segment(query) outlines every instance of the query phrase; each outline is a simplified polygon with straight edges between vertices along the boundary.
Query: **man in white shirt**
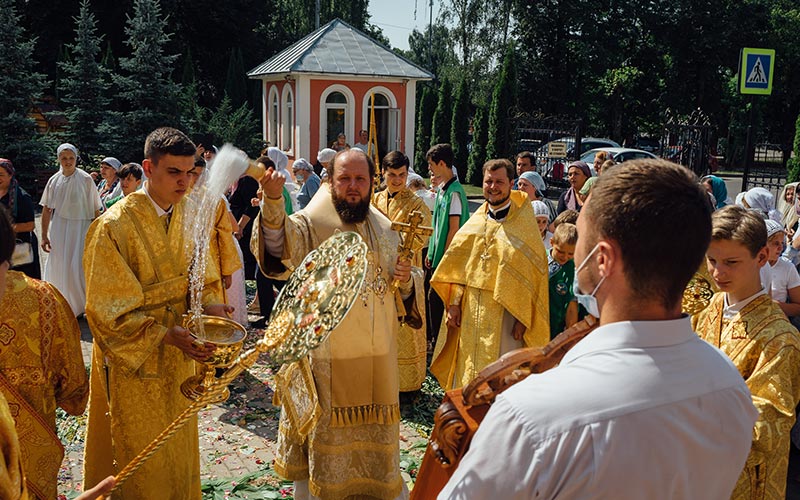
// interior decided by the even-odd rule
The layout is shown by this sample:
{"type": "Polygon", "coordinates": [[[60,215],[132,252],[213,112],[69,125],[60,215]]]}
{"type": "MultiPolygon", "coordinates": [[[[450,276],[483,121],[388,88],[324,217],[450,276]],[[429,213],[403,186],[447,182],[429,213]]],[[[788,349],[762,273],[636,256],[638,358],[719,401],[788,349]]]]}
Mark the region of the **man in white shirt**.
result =
{"type": "Polygon", "coordinates": [[[368,152],[369,143],[368,142],[368,132],[362,129],[358,133],[358,142],[352,147],[360,149],[366,153],[368,152]]]}
{"type": "Polygon", "coordinates": [[[478,430],[469,449],[439,499],[493,498],[516,499],[580,498],[649,499],[728,499],[750,451],[753,424],[758,416],[745,383],[732,363],[717,349],[702,341],[692,330],[689,319],[681,314],[682,291],[702,260],[711,235],[710,212],[696,177],[683,167],[659,160],[637,160],[605,173],[596,184],[578,219],[579,239],[575,254],[578,289],[592,293],[581,298],[600,319],[600,326],[569,351],[557,368],[527,378],[499,396],[478,430]],[[683,234],[681,245],[672,244],[673,234],[683,234]],[[654,212],[660,217],[657,227],[650,224],[654,212]]]}

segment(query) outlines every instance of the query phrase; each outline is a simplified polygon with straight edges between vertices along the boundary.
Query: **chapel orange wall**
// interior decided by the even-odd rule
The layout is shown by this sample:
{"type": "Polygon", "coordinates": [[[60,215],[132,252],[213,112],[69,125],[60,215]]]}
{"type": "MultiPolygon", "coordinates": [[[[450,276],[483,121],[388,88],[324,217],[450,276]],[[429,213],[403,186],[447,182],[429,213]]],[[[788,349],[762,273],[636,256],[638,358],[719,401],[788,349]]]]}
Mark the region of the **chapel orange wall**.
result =
{"type": "MultiPolygon", "coordinates": [[[[406,115],[405,111],[406,101],[406,87],[401,83],[389,83],[381,80],[367,81],[321,80],[310,80],[310,141],[309,148],[314,151],[304,152],[309,155],[303,157],[316,159],[320,136],[320,99],[323,92],[331,85],[338,84],[349,88],[354,95],[355,100],[354,107],[354,133],[361,129],[368,129],[369,122],[363,123],[363,102],[365,94],[373,87],[380,86],[387,88],[394,94],[400,114],[399,135],[404,149],[406,144],[405,129],[406,115]]],[[[355,138],[347,136],[347,140],[350,145],[355,144],[355,138]]]]}

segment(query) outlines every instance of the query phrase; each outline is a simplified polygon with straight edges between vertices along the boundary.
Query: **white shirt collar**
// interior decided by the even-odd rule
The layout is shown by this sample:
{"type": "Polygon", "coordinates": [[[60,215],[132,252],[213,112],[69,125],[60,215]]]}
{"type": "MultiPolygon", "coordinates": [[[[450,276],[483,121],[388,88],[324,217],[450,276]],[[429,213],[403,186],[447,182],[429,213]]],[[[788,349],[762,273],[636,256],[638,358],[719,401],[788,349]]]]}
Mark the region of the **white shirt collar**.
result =
{"type": "Polygon", "coordinates": [[[172,211],[174,206],[170,206],[167,210],[162,209],[153,199],[149,193],[148,186],[149,188],[149,181],[144,181],[142,189],[155,208],[158,218],[166,214],[171,214],[172,211]]]}
{"type": "Polygon", "coordinates": [[[600,326],[585,337],[566,353],[562,360],[562,365],[580,357],[593,352],[626,348],[658,347],[675,345],[698,337],[691,327],[691,320],[688,315],[674,320],[648,321],[622,321],[600,326]]]}
{"type": "Polygon", "coordinates": [[[728,293],[725,293],[724,298],[723,319],[728,320],[732,319],[734,317],[751,302],[761,295],[766,294],[766,290],[762,287],[758,292],[734,304],[729,304],[728,298],[729,298],[728,293]]]}

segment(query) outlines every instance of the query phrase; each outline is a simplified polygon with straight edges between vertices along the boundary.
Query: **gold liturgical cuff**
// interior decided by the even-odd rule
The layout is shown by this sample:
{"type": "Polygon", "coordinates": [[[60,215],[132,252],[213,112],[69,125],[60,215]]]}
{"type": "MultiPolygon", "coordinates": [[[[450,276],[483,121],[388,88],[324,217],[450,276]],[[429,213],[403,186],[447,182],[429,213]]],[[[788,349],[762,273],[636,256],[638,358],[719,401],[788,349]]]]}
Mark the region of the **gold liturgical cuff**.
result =
{"type": "Polygon", "coordinates": [[[283,227],[283,219],[285,210],[283,198],[272,199],[265,195],[262,201],[261,208],[261,220],[262,226],[271,229],[279,229],[283,227]]]}
{"type": "Polygon", "coordinates": [[[451,284],[451,289],[450,300],[448,305],[452,306],[453,305],[460,305],[463,296],[465,291],[465,287],[461,285],[451,284]]]}

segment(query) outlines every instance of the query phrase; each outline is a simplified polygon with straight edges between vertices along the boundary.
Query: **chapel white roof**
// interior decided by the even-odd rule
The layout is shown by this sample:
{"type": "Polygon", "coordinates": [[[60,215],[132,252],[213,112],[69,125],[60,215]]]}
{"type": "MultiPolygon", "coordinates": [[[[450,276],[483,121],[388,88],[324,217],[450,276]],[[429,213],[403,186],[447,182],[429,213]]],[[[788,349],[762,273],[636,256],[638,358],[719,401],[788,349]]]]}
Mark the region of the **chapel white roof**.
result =
{"type": "Polygon", "coordinates": [[[426,80],[434,78],[431,73],[394,52],[357,29],[337,18],[308,35],[247,73],[249,77],[254,79],[274,74],[301,73],[350,75],[426,80]]]}

